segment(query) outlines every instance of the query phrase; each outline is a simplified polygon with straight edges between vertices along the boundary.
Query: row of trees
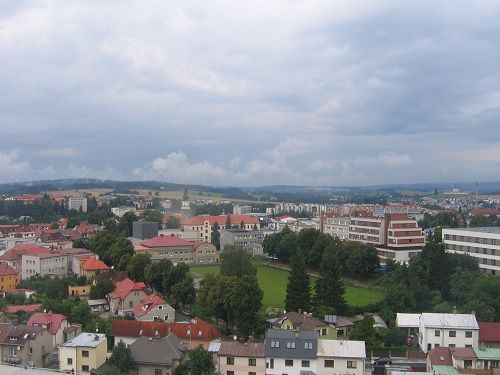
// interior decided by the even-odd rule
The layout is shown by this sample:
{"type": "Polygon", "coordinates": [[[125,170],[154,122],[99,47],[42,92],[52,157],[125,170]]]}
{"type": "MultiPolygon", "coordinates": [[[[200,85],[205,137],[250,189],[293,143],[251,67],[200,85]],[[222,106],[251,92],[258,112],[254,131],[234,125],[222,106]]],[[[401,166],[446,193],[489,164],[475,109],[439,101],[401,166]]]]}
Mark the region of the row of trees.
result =
{"type": "Polygon", "coordinates": [[[266,237],[263,243],[264,252],[271,256],[276,258],[282,262],[289,263],[292,254],[301,253],[304,257],[306,262],[306,266],[314,270],[320,270],[324,253],[333,251],[338,263],[338,271],[342,275],[358,278],[367,278],[372,277],[380,266],[379,259],[375,248],[365,244],[354,242],[341,243],[339,239],[323,233],[315,229],[303,229],[297,234],[286,227],[280,232],[275,233],[266,237]]]}

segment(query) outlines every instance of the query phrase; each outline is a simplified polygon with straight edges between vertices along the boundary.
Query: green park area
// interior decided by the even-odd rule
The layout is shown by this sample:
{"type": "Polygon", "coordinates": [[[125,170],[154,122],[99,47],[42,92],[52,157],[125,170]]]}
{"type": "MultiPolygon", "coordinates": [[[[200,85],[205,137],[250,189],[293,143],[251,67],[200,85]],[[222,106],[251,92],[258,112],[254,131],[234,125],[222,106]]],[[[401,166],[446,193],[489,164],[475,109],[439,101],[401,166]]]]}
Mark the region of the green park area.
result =
{"type": "MultiPolygon", "coordinates": [[[[257,264],[257,277],[261,288],[264,294],[262,304],[263,309],[270,307],[279,307],[283,309],[288,279],[289,271],[272,267],[262,264],[257,264]]],[[[379,300],[383,297],[383,290],[379,288],[361,286],[355,285],[345,282],[346,288],[346,292],[345,296],[346,300],[350,305],[357,306],[363,306],[379,300]]],[[[207,266],[191,266],[191,271],[195,274],[203,276],[212,273],[218,273],[220,270],[220,265],[209,265],[207,266]]],[[[313,275],[311,278],[312,282],[317,278],[313,275]]]]}

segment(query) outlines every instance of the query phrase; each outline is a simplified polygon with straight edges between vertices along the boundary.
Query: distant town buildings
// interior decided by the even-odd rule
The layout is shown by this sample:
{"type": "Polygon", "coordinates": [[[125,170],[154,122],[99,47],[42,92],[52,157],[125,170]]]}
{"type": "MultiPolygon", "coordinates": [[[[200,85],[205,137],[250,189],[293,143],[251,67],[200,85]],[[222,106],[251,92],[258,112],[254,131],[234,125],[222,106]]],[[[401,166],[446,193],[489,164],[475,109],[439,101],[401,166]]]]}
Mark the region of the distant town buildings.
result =
{"type": "Polygon", "coordinates": [[[135,238],[143,240],[151,238],[158,236],[158,223],[149,221],[133,221],[132,236],[135,238]]]}
{"type": "Polygon", "coordinates": [[[68,209],[70,210],[74,210],[78,211],[87,212],[87,198],[85,197],[69,197],[68,200],[68,209]]]}

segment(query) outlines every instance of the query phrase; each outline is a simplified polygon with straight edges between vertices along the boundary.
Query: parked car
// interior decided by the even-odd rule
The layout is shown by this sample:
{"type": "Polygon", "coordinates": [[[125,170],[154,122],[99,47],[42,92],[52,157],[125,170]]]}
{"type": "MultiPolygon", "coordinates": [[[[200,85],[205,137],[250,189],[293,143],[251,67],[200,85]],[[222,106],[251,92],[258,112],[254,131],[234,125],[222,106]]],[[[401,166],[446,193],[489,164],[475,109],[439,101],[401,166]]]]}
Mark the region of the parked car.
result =
{"type": "Polygon", "coordinates": [[[392,363],[392,359],[387,357],[380,357],[382,358],[378,358],[373,361],[373,365],[381,366],[386,365],[391,365],[392,363]]]}

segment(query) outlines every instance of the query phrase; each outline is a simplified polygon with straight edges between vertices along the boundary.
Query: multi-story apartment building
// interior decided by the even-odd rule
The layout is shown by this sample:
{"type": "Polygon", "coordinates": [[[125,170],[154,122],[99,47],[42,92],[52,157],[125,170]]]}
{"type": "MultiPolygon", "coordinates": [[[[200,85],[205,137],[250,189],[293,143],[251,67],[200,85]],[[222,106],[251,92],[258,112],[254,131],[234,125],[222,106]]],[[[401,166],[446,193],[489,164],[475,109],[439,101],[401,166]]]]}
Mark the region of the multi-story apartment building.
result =
{"type": "Polygon", "coordinates": [[[16,288],[16,286],[19,281],[19,273],[12,267],[4,263],[0,263],[0,291],[3,291],[16,288]]]}
{"type": "Polygon", "coordinates": [[[199,215],[183,221],[181,223],[181,228],[184,230],[198,231],[198,236],[197,241],[202,242],[207,242],[211,243],[212,237],[212,226],[217,223],[219,226],[219,230],[226,229],[226,223],[228,223],[228,217],[232,227],[236,226],[242,229],[250,230],[255,229],[260,229],[260,224],[259,220],[252,216],[248,215],[221,215],[217,216],[199,215]]]}
{"type": "Polygon", "coordinates": [[[169,259],[175,264],[182,262],[190,264],[204,264],[217,263],[219,258],[219,253],[213,244],[204,242],[195,242],[185,240],[172,234],[167,236],[163,235],[153,238],[147,240],[135,245],[134,250],[138,253],[150,253],[152,261],[164,259],[169,259]]]}
{"type": "Polygon", "coordinates": [[[81,334],[59,347],[59,371],[80,374],[89,374],[92,369],[97,369],[106,362],[107,346],[106,334],[88,333],[81,333],[81,334]]]}
{"type": "Polygon", "coordinates": [[[458,228],[452,229],[444,228],[442,231],[442,238],[446,251],[452,253],[467,254],[478,259],[479,263],[479,267],[481,271],[494,275],[500,275],[500,227],[484,227],[480,228],[458,228]]]}
{"type": "Polygon", "coordinates": [[[63,277],[68,275],[68,262],[67,255],[54,252],[47,252],[49,253],[35,254],[28,254],[22,255],[22,272],[21,276],[23,280],[37,275],[44,276],[63,277]]]}
{"type": "Polygon", "coordinates": [[[87,198],[83,197],[70,197],[68,200],[68,209],[70,210],[74,210],[78,211],[80,210],[83,212],[87,212],[87,198]]]}
{"type": "Polygon", "coordinates": [[[237,245],[241,246],[248,251],[251,255],[259,255],[263,253],[262,244],[266,235],[273,232],[267,232],[260,230],[232,229],[225,229],[220,231],[220,247],[222,252],[227,245],[237,245]]]}
{"type": "Polygon", "coordinates": [[[339,239],[343,241],[349,239],[349,231],[350,217],[336,216],[330,216],[327,214],[322,214],[320,221],[320,230],[324,233],[328,234],[339,239]]]}

